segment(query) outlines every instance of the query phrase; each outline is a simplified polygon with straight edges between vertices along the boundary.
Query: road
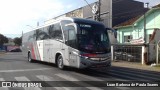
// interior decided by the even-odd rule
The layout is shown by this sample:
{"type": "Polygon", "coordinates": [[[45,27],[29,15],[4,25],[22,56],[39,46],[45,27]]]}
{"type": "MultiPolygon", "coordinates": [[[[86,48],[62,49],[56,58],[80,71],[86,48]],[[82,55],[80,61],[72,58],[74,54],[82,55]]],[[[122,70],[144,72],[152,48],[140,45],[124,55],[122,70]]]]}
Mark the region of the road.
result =
{"type": "MultiPolygon", "coordinates": [[[[132,69],[121,67],[112,66],[110,69],[104,69],[106,68],[100,69],[92,69],[80,70],[73,68],[68,68],[65,70],[61,70],[57,68],[54,64],[50,64],[46,63],[38,62],[31,63],[27,61],[27,58],[24,58],[21,53],[7,53],[5,54],[0,56],[0,81],[59,81],[55,87],[28,87],[4,87],[0,87],[0,90],[105,90],[149,90],[153,89],[156,90],[160,90],[160,87],[106,87],[95,87],[94,85],[96,85],[101,84],[101,81],[117,81],[115,82],[122,81],[126,82],[137,81],[149,81],[147,82],[156,81],[160,81],[160,73],[158,72],[140,70],[136,69],[132,69]],[[74,81],[65,83],[71,85],[70,87],[64,86],[62,85],[66,82],[63,81],[74,81]],[[94,84],[92,87],[92,84],[85,82],[82,81],[97,81],[99,82],[94,82],[94,84]],[[62,87],[58,87],[59,84],[62,87]],[[74,85],[78,85],[75,88],[74,85]]],[[[50,84],[52,83],[46,82],[50,84]]],[[[56,82],[52,82],[55,83],[56,85],[56,82]]]]}

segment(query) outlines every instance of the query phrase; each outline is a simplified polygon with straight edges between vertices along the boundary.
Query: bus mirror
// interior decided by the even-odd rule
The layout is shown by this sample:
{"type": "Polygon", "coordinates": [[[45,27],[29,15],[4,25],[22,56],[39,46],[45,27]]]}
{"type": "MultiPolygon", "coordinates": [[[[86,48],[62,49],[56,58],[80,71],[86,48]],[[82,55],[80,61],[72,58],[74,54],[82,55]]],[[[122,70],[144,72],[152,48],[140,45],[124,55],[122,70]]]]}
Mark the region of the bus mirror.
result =
{"type": "Polygon", "coordinates": [[[107,33],[109,31],[111,33],[113,33],[115,38],[117,38],[117,33],[115,29],[107,28],[106,29],[107,33]]]}

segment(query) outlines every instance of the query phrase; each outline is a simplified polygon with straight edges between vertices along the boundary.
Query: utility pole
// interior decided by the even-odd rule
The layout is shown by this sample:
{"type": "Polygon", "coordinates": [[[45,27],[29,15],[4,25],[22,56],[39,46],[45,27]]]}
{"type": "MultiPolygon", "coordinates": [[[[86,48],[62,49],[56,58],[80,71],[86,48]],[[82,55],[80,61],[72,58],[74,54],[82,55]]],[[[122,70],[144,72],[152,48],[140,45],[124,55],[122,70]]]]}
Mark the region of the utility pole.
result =
{"type": "Polygon", "coordinates": [[[39,26],[39,22],[37,22],[37,28],[39,26]]]}
{"type": "MultiPolygon", "coordinates": [[[[95,3],[92,7],[92,13],[94,14],[93,19],[97,21],[101,21],[101,0],[97,0],[99,1],[95,3]]],[[[85,0],[85,1],[86,1],[87,0],[85,0]]]]}
{"type": "MultiPolygon", "coordinates": [[[[144,43],[147,43],[146,36],[146,13],[144,8],[144,43]]],[[[145,3],[147,6],[147,10],[149,7],[149,3],[145,3]]]]}
{"type": "Polygon", "coordinates": [[[99,0],[98,3],[98,11],[97,20],[100,21],[101,21],[101,0],[99,0]]]}
{"type": "MultiPolygon", "coordinates": [[[[146,13],[144,8],[144,44],[148,43],[147,42],[146,35],[146,13]]],[[[145,51],[144,56],[146,54],[147,55],[146,58],[145,60],[144,58],[145,62],[147,62],[149,58],[148,59],[149,53],[148,51],[148,53],[146,52],[145,51]]],[[[147,4],[147,8],[148,10],[149,3],[145,3],[146,6],[147,4]]]]}

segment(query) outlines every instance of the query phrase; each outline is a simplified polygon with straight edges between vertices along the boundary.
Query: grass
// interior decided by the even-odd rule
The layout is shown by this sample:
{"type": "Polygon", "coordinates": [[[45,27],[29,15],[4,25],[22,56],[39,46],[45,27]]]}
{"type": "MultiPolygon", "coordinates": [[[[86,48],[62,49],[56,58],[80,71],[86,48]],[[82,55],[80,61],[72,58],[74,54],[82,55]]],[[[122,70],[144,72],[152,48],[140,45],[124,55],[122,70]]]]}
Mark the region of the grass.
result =
{"type": "Polygon", "coordinates": [[[160,70],[160,64],[159,64],[155,66],[153,67],[160,70]]]}

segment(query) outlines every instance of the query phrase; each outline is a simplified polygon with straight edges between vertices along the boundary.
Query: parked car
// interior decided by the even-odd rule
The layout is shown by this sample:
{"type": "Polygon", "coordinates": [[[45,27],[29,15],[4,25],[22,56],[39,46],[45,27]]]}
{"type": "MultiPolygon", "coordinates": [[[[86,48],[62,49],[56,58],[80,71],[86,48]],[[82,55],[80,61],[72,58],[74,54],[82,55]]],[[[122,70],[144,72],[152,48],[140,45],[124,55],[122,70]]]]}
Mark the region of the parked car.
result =
{"type": "Polygon", "coordinates": [[[114,59],[117,60],[123,60],[132,61],[137,58],[135,57],[137,56],[132,55],[131,53],[123,52],[115,52],[115,56],[114,59]]]}
{"type": "Polygon", "coordinates": [[[13,49],[9,52],[21,52],[21,49],[19,48],[14,48],[16,49],[13,49]]]}

